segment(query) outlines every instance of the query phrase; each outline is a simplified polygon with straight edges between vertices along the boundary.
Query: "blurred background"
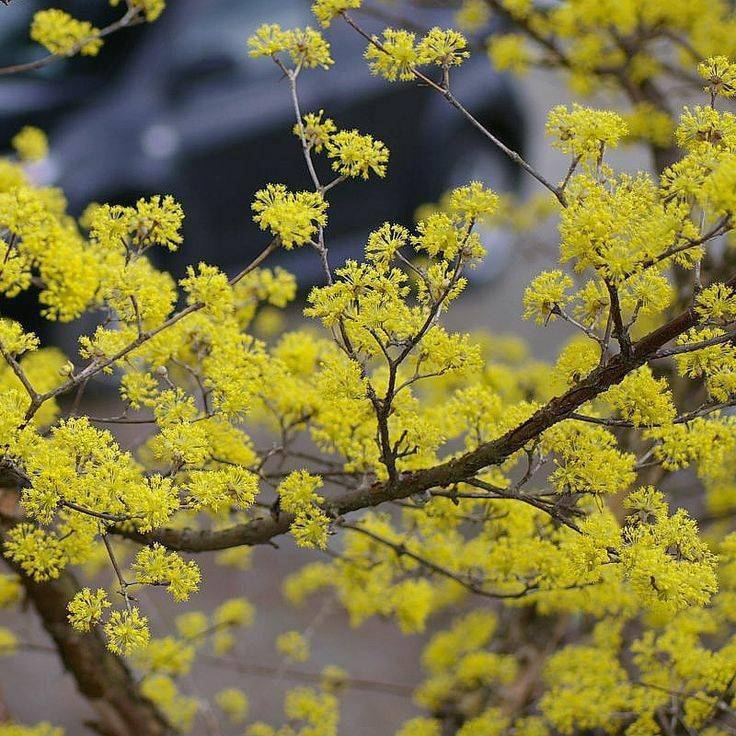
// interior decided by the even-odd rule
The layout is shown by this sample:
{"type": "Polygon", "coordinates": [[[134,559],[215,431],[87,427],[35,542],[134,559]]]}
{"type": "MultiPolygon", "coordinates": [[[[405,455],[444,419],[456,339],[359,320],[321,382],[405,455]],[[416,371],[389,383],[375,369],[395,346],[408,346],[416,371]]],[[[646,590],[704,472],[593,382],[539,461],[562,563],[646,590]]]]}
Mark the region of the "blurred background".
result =
{"type": "MultiPolygon", "coordinates": [[[[204,259],[234,273],[263,249],[264,235],[251,221],[250,202],[255,191],[269,182],[283,182],[293,189],[310,186],[298,143],[291,133],[294,120],[287,86],[272,63],[247,58],[246,38],[263,22],[276,22],[285,27],[315,25],[307,0],[172,0],[159,21],[111,36],[98,58],[62,60],[31,74],[0,78],[0,139],[4,146],[23,124],[38,125],[49,134],[52,153],[31,172],[39,183],[62,187],[76,216],[92,201],[126,204],[155,193],[172,194],[186,210],[184,247],[159,262],[179,277],[188,265],[204,259]]],[[[517,169],[438,95],[415,84],[391,84],[371,76],[362,58],[365,42],[339,23],[326,32],[336,64],[328,73],[315,69],[299,79],[302,112],[325,109],[341,128],[355,127],[385,142],[391,152],[387,178],[348,182],[332,192],[328,241],[333,265],[361,254],[368,231],[386,221],[411,225],[418,205],[436,200],[450,187],[478,178],[497,191],[521,194],[538,190],[533,180],[522,180],[517,169]]],[[[421,676],[417,662],[425,636],[400,636],[392,623],[375,621],[353,631],[336,606],[315,605],[295,612],[281,599],[282,577],[311,558],[284,541],[281,549],[254,549],[252,569],[242,572],[207,571],[208,558],[200,559],[207,585],[191,602],[192,609],[212,610],[225,596],[246,595],[257,607],[256,625],[244,635],[228,665],[199,664],[183,690],[203,697],[227,685],[239,685],[250,695],[252,718],[278,718],[284,689],[302,680],[281,666],[273,642],[276,635],[290,628],[310,629],[315,658],[300,669],[314,673],[327,663],[338,664],[365,684],[344,697],[342,732],[358,736],[384,736],[415,712],[409,695],[421,676]],[[254,665],[272,666],[277,672],[253,671],[254,665]],[[229,668],[245,670],[236,679],[229,668]]],[[[495,73],[481,50],[454,74],[454,93],[491,131],[551,179],[561,178],[567,165],[544,144],[541,132],[547,109],[569,97],[555,76],[538,70],[521,81],[495,73]]],[[[482,234],[490,254],[461,303],[449,316],[450,326],[470,329],[478,327],[533,336],[535,353],[547,358],[559,339],[520,321],[520,296],[529,276],[549,260],[518,250],[510,233],[498,230],[482,234]]],[[[27,722],[48,719],[76,736],[89,712],[55,657],[43,650],[49,642],[29,612],[20,623],[36,649],[0,662],[2,698],[16,719],[27,722]]],[[[30,61],[44,54],[27,36],[32,14],[44,3],[18,0],[0,10],[0,65],[30,61]]],[[[419,11],[393,4],[390,11],[421,27],[453,24],[453,2],[444,0],[419,11]]],[[[305,248],[278,256],[304,288],[320,280],[317,255],[305,248]]],[[[121,15],[101,0],[72,0],[53,4],[100,27],[121,15]]],[[[142,602],[159,634],[168,633],[172,611],[155,592],[142,602]]],[[[31,322],[35,298],[0,305],[0,314],[22,318],[27,327],[49,331],[31,322]]],[[[211,714],[197,722],[194,734],[236,734],[211,714]]],[[[361,24],[374,33],[389,25],[379,5],[360,15],[361,24]]],[[[136,445],[146,430],[130,430],[122,442],[136,445]]]]}
{"type": "MultiPolygon", "coordinates": [[[[290,96],[273,63],[248,58],[245,41],[265,20],[287,27],[315,25],[308,0],[174,0],[158,22],[111,36],[99,58],[63,60],[31,74],[0,81],[0,130],[4,143],[24,124],[35,124],[48,132],[53,153],[35,172],[42,181],[63,188],[74,215],[92,200],[128,204],[153,193],[169,193],[181,202],[186,212],[185,245],[166,265],[179,276],[186,264],[205,258],[235,271],[261,250],[264,237],[250,219],[251,194],[268,182],[286,182],[290,188],[310,187],[301,152],[291,135],[294,122],[290,96]]],[[[336,65],[328,72],[317,69],[300,77],[300,101],[304,113],[325,108],[341,128],[356,128],[383,140],[391,151],[389,177],[341,186],[330,197],[330,249],[336,262],[360,253],[368,230],[384,220],[409,224],[418,205],[433,200],[450,187],[474,177],[490,181],[501,190],[517,186],[517,170],[439,97],[414,84],[389,84],[370,75],[362,57],[365,41],[347,28],[333,27],[328,34],[336,65]]],[[[510,80],[493,72],[483,54],[478,54],[456,72],[454,90],[485,125],[513,148],[523,148],[524,117],[510,80]]],[[[28,39],[28,25],[39,3],[26,0],[3,9],[0,31],[0,63],[4,65],[38,58],[39,47],[28,39]]],[[[121,14],[99,0],[70,0],[55,5],[102,28],[121,14]]],[[[319,279],[320,263],[307,252],[287,257],[303,283],[319,279]]],[[[426,26],[451,22],[452,10],[424,9],[416,22],[426,26]]],[[[366,15],[361,19],[371,31],[383,29],[386,22],[366,15]]]]}

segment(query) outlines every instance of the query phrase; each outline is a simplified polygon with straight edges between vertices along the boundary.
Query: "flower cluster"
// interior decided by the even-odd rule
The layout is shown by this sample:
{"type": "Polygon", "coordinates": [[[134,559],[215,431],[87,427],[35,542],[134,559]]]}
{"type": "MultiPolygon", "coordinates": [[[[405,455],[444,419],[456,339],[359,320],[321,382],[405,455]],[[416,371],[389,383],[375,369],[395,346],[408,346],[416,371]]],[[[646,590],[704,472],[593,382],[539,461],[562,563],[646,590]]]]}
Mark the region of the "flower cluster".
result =
{"type": "Polygon", "coordinates": [[[554,139],[553,145],[566,154],[585,159],[593,157],[600,158],[605,148],[616,147],[622,138],[626,136],[627,130],[624,120],[616,113],[604,110],[595,110],[574,103],[571,110],[563,106],[553,107],[548,116],[546,130],[548,135],[554,139]]]}
{"type": "Polygon", "coordinates": [[[316,0],[312,5],[312,11],[323,26],[328,27],[334,18],[348,10],[360,8],[362,0],[316,0]]]}
{"type": "Polygon", "coordinates": [[[249,51],[250,56],[254,58],[269,57],[277,58],[280,53],[288,53],[294,65],[299,68],[304,67],[308,68],[321,67],[325,69],[329,68],[333,63],[330,53],[330,47],[320,32],[311,28],[282,30],[278,24],[265,24],[257,29],[256,33],[248,39],[249,51]]]}
{"type": "Polygon", "coordinates": [[[174,600],[179,601],[187,600],[199,587],[200,577],[199,569],[196,563],[192,561],[185,563],[178,554],[168,552],[158,544],[151,547],[143,547],[137,555],[132,566],[133,570],[136,574],[136,582],[142,584],[166,585],[174,600]]]}
{"type": "MultiPolygon", "coordinates": [[[[126,656],[135,671],[100,712],[130,695],[178,730],[192,730],[197,714],[220,712],[250,736],[337,736],[340,693],[352,680],[340,667],[327,667],[314,686],[285,692],[283,724],[248,723],[248,695],[230,686],[213,695],[214,710],[182,685],[198,658],[235,653],[257,610],[245,597],[226,599],[209,613],[186,608],[164,632],[140,590],[164,588],[176,602],[189,601],[206,579],[188,553],[218,551],[213,561],[235,576],[260,558],[249,549],[287,532],[296,545],[326,552],[283,580],[283,594],[294,605],[327,593],[357,627],[375,616],[407,635],[429,631],[415,703],[424,711],[398,728],[400,736],[540,736],[581,733],[722,735],[732,712],[736,584],[736,536],[729,532],[736,505],[736,300],[731,233],[736,217],[736,116],[723,108],[734,95],[736,19],[725,1],[562,0],[542,10],[527,0],[497,0],[513,32],[486,41],[496,66],[521,72],[532,64],[563,64],[579,90],[596,77],[621,86],[637,104],[626,114],[574,105],[551,110],[546,130],[569,161],[554,186],[525,163],[549,196],[521,204],[473,180],[420,209],[415,225],[379,221],[366,236],[364,254],[331,270],[327,213],[333,187],[387,173],[388,149],[370,134],[342,129],[322,111],[301,115],[298,102],[300,74],[333,64],[328,44],[318,31],[265,24],[249,41],[251,56],[273,58],[295,99],[294,128],[314,188],[300,191],[265,181],[251,205],[264,250],[236,275],[202,261],[177,280],[154,264],[153,252],[181,247],[184,211],[170,195],[140,199],[133,205],[91,204],[78,219],[69,214],[60,191],[34,183],[32,162],[48,154],[44,134],[24,127],[13,140],[14,153],[0,161],[0,293],[8,301],[34,287],[44,319],[72,321],[88,313],[100,317],[65,355],[14,320],[0,319],[0,468],[3,482],[2,553],[11,573],[0,577],[0,608],[29,599],[42,617],[50,615],[35,593],[52,591],[54,636],[67,618],[80,652],[91,640],[105,668],[126,656]],[[534,278],[523,295],[524,316],[572,333],[550,363],[537,361],[516,337],[455,332],[446,318],[500,227],[516,233],[558,216],[559,260],[534,278]],[[314,247],[325,279],[305,296],[306,329],[277,316],[297,295],[296,279],[283,269],[262,266],[275,248],[314,247]],[[656,75],[688,63],[681,80],[706,89],[706,103],[685,108],[676,126],[658,102],[656,75]],[[632,140],[651,142],[659,173],[618,172],[606,156],[611,148],[632,140]],[[119,412],[85,416],[86,393],[100,377],[119,392],[119,412]],[[657,43],[679,38],[677,53],[660,58],[657,43]],[[104,569],[112,586],[105,591],[93,577],[104,569]],[[118,424],[142,425],[140,434],[118,432],[118,424]],[[319,182],[329,166],[335,179],[319,182]]],[[[458,30],[389,28],[373,38],[365,56],[374,75],[421,82],[463,111],[449,74],[468,57],[469,42],[458,30]]],[[[105,33],[56,10],[36,14],[31,33],[54,54],[95,53],[105,33]]],[[[315,626],[275,633],[272,656],[307,662],[315,626]]],[[[315,0],[312,11],[324,27],[340,17],[363,31],[351,13],[360,0],[315,0]]],[[[490,19],[486,2],[463,0],[457,12],[475,34],[490,19]]],[[[128,16],[152,21],[163,10],[162,0],[130,0],[128,16]]],[[[1,725],[0,736],[50,736],[49,726],[1,725]]],[[[22,653],[20,636],[2,628],[0,654],[22,653]]]]}
{"type": "Polygon", "coordinates": [[[367,47],[364,55],[372,74],[383,77],[390,81],[407,81],[415,78],[417,67],[428,65],[435,65],[447,70],[451,67],[460,65],[469,57],[468,42],[462,34],[452,29],[444,30],[438,27],[432,27],[418,42],[414,33],[401,29],[386,28],[381,37],[373,37],[372,43],[367,47]]]}
{"type": "Polygon", "coordinates": [[[327,220],[326,212],[328,205],[321,194],[312,192],[289,192],[284,185],[269,184],[266,188],[256,193],[252,206],[255,221],[262,230],[269,230],[273,236],[278,237],[285,248],[289,249],[306,244],[317,233],[318,228],[326,226],[327,220]]]}
{"type": "Polygon", "coordinates": [[[68,605],[69,615],[69,620],[73,628],[82,631],[88,631],[93,626],[100,622],[104,613],[105,609],[110,607],[111,605],[104,590],[98,589],[93,592],[88,588],[84,588],[74,596],[68,605]]]}
{"type": "Polygon", "coordinates": [[[99,36],[99,30],[93,27],[89,22],[77,20],[64,11],[57,9],[40,10],[34,16],[31,28],[31,39],[44,46],[50,53],[65,56],[70,56],[78,52],[84,55],[93,56],[97,54],[102,46],[103,41],[99,36]]]}
{"type": "Polygon", "coordinates": [[[24,126],[11,140],[12,145],[21,160],[26,161],[33,161],[40,160],[46,157],[48,153],[48,141],[44,132],[38,128],[31,126],[24,126]]]}

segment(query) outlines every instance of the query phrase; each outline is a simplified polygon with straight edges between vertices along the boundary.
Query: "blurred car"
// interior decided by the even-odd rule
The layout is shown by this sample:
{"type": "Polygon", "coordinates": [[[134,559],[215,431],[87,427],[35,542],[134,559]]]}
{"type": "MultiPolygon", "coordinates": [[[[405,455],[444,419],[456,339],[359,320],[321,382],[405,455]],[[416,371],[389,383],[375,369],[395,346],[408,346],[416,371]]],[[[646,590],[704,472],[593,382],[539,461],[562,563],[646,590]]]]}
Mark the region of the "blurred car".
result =
{"type": "MultiPolygon", "coordinates": [[[[0,130],[6,141],[24,123],[38,124],[50,134],[52,156],[35,173],[43,183],[62,186],[76,215],[92,200],[127,204],[153,193],[170,193],[182,203],[186,213],[184,247],[175,255],[161,255],[163,265],[179,276],[187,264],[205,259],[233,273],[262,249],[267,238],[251,221],[250,202],[255,191],[269,182],[282,182],[293,189],[311,187],[297,140],[291,136],[294,120],[288,86],[270,60],[248,58],[246,39],[263,22],[276,22],[285,27],[315,25],[307,0],[173,0],[157,22],[113,35],[98,58],[61,60],[35,73],[0,79],[0,130]]],[[[337,22],[326,32],[336,64],[329,72],[310,70],[298,79],[302,112],[324,110],[342,128],[356,128],[385,142],[391,152],[387,178],[347,182],[330,193],[328,244],[333,264],[358,255],[369,230],[386,220],[411,225],[417,205],[437,199],[448,187],[477,177],[500,191],[516,187],[516,168],[437,94],[413,83],[390,83],[370,75],[362,56],[366,41],[337,22]]],[[[514,149],[522,149],[524,121],[514,92],[504,77],[495,73],[481,52],[452,74],[455,94],[495,134],[514,149]]],[[[11,63],[38,57],[42,50],[27,39],[30,18],[40,4],[28,1],[0,8],[0,62],[11,63]]],[[[54,4],[101,27],[120,15],[98,0],[76,0],[54,4]]],[[[321,275],[315,254],[302,251],[285,256],[302,284],[315,283],[321,275]]],[[[426,25],[451,23],[446,10],[417,14],[417,22],[426,25]]],[[[387,24],[363,15],[360,21],[373,33],[387,24]]],[[[498,254],[484,276],[497,275],[505,260],[498,254]]]]}

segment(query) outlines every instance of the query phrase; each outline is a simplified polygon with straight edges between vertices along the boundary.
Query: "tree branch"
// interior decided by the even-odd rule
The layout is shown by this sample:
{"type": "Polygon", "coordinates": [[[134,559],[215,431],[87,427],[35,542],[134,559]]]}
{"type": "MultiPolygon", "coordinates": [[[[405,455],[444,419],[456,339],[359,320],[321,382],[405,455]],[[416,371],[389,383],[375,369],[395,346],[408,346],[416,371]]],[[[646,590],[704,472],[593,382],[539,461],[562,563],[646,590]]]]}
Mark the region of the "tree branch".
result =
{"type": "MultiPolygon", "coordinates": [[[[488,466],[497,466],[552,426],[570,417],[579,407],[620,382],[630,373],[655,357],[660,357],[662,347],[698,323],[699,317],[691,307],[633,344],[628,355],[619,353],[560,396],[554,398],[541,407],[527,420],[499,438],[482,444],[473,450],[433,467],[402,474],[396,481],[377,481],[370,486],[349,491],[326,501],[323,507],[336,518],[348,513],[407,497],[435,488],[444,488],[471,478],[488,466]]],[[[281,513],[277,518],[261,518],[219,530],[174,529],[166,528],[144,533],[113,527],[109,531],[145,544],[157,542],[173,550],[196,552],[224,549],[244,545],[268,544],[275,537],[287,532],[294,519],[293,515],[281,513]]],[[[731,287],[736,287],[736,275],[725,284],[731,287]]]]}
{"type": "MultiPolygon", "coordinates": [[[[90,725],[94,730],[107,736],[163,736],[174,732],[152,703],[142,695],[132,674],[122,659],[108,651],[102,638],[96,630],[83,634],[74,630],[67,620],[67,605],[80,588],[74,576],[66,570],[57,579],[39,583],[26,576],[19,567],[4,557],[5,561],[19,576],[27,597],[41,620],[43,626],[53,641],[65,669],[71,673],[79,691],[96,710],[98,721],[90,725]]],[[[0,525],[0,545],[12,522],[3,521],[0,525]]]]}
{"type": "MultiPolygon", "coordinates": [[[[561,188],[557,187],[550,182],[524,159],[519,153],[507,146],[470,113],[452,93],[449,88],[446,77],[444,84],[439,84],[427,76],[413,65],[410,70],[421,82],[440,94],[478,130],[500,150],[553,194],[564,208],[566,200],[561,188]]],[[[340,14],[348,25],[372,45],[383,53],[390,55],[390,53],[376,37],[370,35],[344,11],[340,14]]]]}
{"type": "Polygon", "coordinates": [[[368,537],[377,543],[392,549],[398,558],[407,557],[413,560],[423,567],[441,576],[452,580],[477,595],[494,599],[518,599],[538,590],[538,585],[519,581],[523,588],[513,593],[489,590],[476,583],[467,576],[453,571],[415,553],[409,549],[405,543],[396,543],[362,526],[344,523],[342,527],[364,535],[368,537]]]}
{"type": "Polygon", "coordinates": [[[52,53],[30,62],[0,67],[0,76],[4,76],[31,71],[42,68],[57,60],[74,56],[88,43],[97,39],[101,39],[118,31],[144,22],[144,18],[141,17],[141,6],[136,5],[129,8],[125,15],[116,21],[95,33],[79,41],[68,54],[56,54],[52,53]]]}
{"type": "MultiPolygon", "coordinates": [[[[59,386],[41,395],[37,395],[32,400],[25,418],[29,421],[41,405],[50,399],[69,391],[81,383],[87,381],[93,376],[120,360],[152,338],[189,315],[204,308],[205,304],[201,302],[196,302],[176,312],[159,325],[141,333],[131,342],[113,355],[98,362],[94,361],[78,373],[59,386]]],[[[281,240],[277,235],[270,242],[264,250],[248,265],[228,281],[229,286],[234,286],[247,275],[263,263],[270,254],[280,246],[281,240]]]]}

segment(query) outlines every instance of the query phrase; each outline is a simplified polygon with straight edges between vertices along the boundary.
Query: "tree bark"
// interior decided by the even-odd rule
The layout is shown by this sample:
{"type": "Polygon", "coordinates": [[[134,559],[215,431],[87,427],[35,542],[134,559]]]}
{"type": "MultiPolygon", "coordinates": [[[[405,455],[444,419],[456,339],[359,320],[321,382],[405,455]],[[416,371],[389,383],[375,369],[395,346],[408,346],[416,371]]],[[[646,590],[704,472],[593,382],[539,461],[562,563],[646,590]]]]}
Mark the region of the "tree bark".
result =
{"type": "MultiPolygon", "coordinates": [[[[163,736],[174,732],[150,700],[142,695],[132,674],[122,659],[108,651],[100,633],[94,630],[88,633],[77,632],[70,625],[67,618],[67,605],[80,588],[73,574],[67,571],[62,572],[59,578],[40,583],[35,582],[6,557],[6,563],[19,575],[26,595],[54,644],[65,669],[73,676],[78,690],[96,711],[96,720],[87,723],[88,727],[105,736],[163,736]]],[[[0,526],[0,532],[6,531],[10,524],[4,521],[0,526]]]]}
{"type": "MultiPolygon", "coordinates": [[[[323,505],[326,510],[336,516],[381,504],[387,501],[402,499],[433,488],[444,488],[472,477],[485,468],[499,465],[546,430],[573,414],[579,407],[620,382],[631,372],[651,360],[660,349],[698,323],[698,314],[691,308],[685,310],[668,322],[631,345],[628,354],[620,353],[612,357],[608,363],[596,369],[565,393],[549,401],[524,422],[497,439],[483,444],[471,451],[433,467],[402,474],[397,480],[376,482],[368,488],[353,490],[327,500],[323,505]]],[[[143,544],[157,542],[170,549],[195,553],[247,545],[268,544],[275,537],[287,532],[294,519],[293,515],[281,513],[276,517],[261,518],[219,530],[200,530],[164,528],[143,533],[112,526],[111,531],[143,544]]],[[[732,288],[736,287],[736,275],[725,284],[732,288]]]]}

